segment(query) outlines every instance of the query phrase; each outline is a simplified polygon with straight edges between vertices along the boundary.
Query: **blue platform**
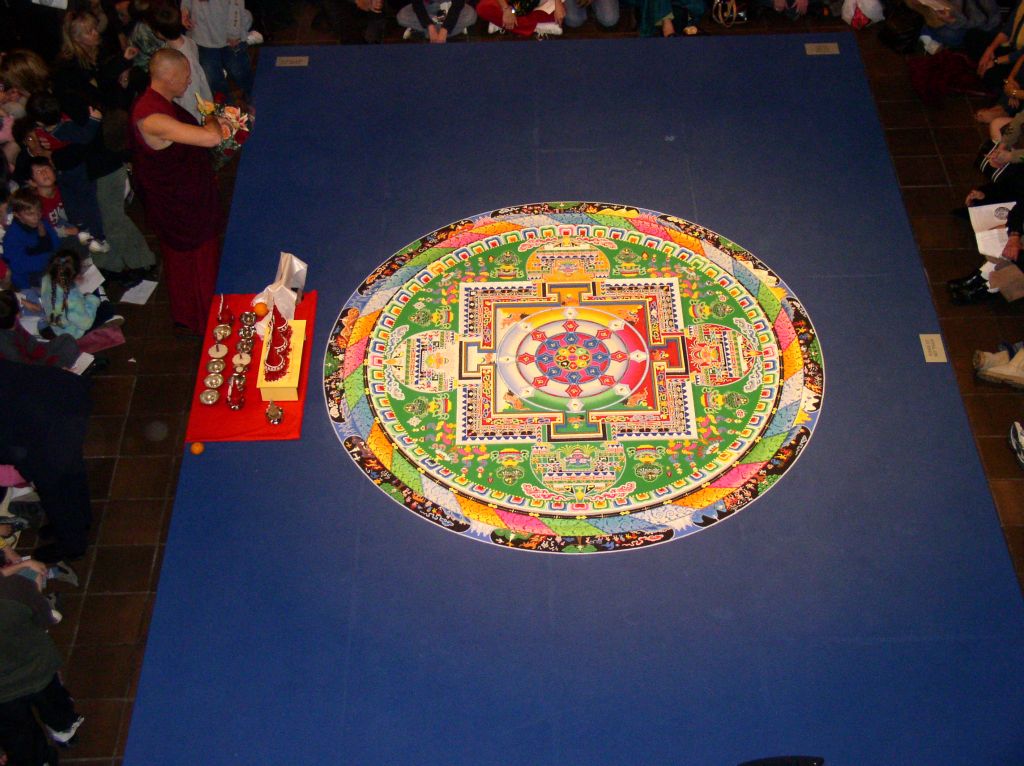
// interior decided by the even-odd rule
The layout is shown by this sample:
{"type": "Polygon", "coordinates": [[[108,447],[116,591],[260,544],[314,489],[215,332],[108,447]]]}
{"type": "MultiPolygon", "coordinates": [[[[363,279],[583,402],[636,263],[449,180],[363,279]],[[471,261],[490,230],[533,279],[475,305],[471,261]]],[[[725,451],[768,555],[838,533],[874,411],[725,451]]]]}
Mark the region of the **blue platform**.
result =
{"type": "Polygon", "coordinates": [[[210,444],[202,456],[185,455],[126,757],[125,766],[375,764],[647,764],[716,765],[781,754],[821,755],[829,766],[1024,764],[1024,607],[949,364],[925,364],[918,335],[939,330],[853,36],[793,36],[263,50],[257,80],[258,121],[239,172],[220,281],[224,292],[252,292],[271,280],[280,249],[307,260],[320,305],[303,438],[298,442],[210,444]],[[535,555],[479,544],[430,525],[387,499],[346,456],[326,417],[318,372],[328,330],[357,283],[403,245],[460,217],[531,201],[579,199],[626,203],[689,218],[746,246],[785,280],[806,307],[825,350],[826,394],[817,428],[800,460],[769,493],[734,517],[682,540],[636,552],[576,557],[535,555]],[[806,42],[837,42],[839,55],[807,56],[806,42]],[[276,67],[274,55],[309,55],[309,67],[276,67]]]}

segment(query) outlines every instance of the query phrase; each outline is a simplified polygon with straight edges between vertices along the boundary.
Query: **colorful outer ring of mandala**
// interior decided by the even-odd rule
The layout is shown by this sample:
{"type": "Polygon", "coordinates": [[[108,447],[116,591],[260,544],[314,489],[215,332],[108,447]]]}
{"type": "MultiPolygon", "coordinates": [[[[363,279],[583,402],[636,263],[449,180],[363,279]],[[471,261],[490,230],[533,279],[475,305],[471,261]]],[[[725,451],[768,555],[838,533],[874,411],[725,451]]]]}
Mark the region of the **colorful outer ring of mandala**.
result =
{"type": "MultiPolygon", "coordinates": [[[[372,273],[352,295],[335,322],[325,355],[324,386],[327,408],[337,434],[358,466],[394,500],[436,525],[500,546],[545,552],[598,552],[635,549],[691,534],[730,516],[764,493],[795,463],[814,429],[824,391],[823,360],[817,335],[801,304],[769,267],[736,244],[696,224],[665,214],[628,206],[589,202],[558,202],[505,208],[451,223],[402,249],[372,273]],[[680,355],[698,362],[717,337],[736,336],[739,342],[722,345],[752,364],[732,377],[709,374],[699,401],[715,398],[714,387],[740,381],[759,369],[756,427],[718,451],[716,460],[701,467],[691,458],[692,473],[647,491],[635,491],[626,503],[601,489],[576,498],[571,465],[546,474],[555,499],[544,502],[502,493],[451,471],[428,454],[422,445],[407,437],[386,390],[401,392],[403,388],[382,370],[387,349],[405,348],[389,339],[418,292],[450,268],[472,268],[489,249],[518,244],[519,252],[539,252],[540,242],[559,242],[576,245],[577,241],[610,243],[617,257],[629,246],[657,256],[672,265],[651,276],[632,253],[601,279],[624,289],[643,283],[661,289],[674,282],[718,287],[747,314],[746,340],[733,329],[709,322],[686,325],[680,355]]],[[[664,472],[665,453],[682,443],[699,450],[702,439],[652,439],[634,435],[610,441],[590,475],[592,485],[620,482],[626,453],[638,478],[664,472]]],[[[514,476],[546,465],[544,456],[525,459],[514,438],[489,454],[514,476]]],[[[572,400],[588,412],[613,406],[638,389],[636,379],[625,388],[605,386],[601,395],[572,400]]],[[[505,256],[490,275],[460,275],[468,281],[515,280],[514,259],[505,256]]],[[[466,311],[436,304],[429,320],[439,326],[458,326],[466,311]]],[[[431,332],[427,348],[453,348],[459,334],[448,330],[431,332]]],[[[495,327],[466,334],[495,349],[495,327]]],[[[693,312],[699,303],[680,299],[674,313],[693,312]]],[[[430,392],[433,400],[457,398],[454,388],[430,392]]],[[[481,380],[496,391],[498,375],[481,372],[481,380]]],[[[548,257],[547,267],[568,270],[557,254],[548,257]]],[[[534,420],[521,411],[545,407],[520,404],[521,420],[534,420]]]]}

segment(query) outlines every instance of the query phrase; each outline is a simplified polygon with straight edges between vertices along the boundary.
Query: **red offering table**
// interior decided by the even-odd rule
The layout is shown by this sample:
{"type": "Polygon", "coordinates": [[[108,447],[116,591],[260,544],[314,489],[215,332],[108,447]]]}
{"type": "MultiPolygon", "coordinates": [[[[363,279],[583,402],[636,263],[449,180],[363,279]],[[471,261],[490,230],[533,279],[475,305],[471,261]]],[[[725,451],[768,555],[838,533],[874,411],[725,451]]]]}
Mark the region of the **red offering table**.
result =
{"type": "Polygon", "coordinates": [[[304,294],[302,301],[296,308],[295,319],[306,320],[306,341],[303,347],[298,401],[276,402],[284,412],[283,421],[274,427],[267,420],[265,414],[268,403],[264,402],[256,385],[259,362],[262,350],[262,340],[255,335],[251,363],[246,375],[245,404],[242,409],[235,411],[229,409],[226,402],[229,375],[233,370],[230,360],[236,352],[237,330],[241,325],[239,316],[243,311],[251,310],[252,294],[228,294],[224,296],[225,304],[235,317],[232,327],[232,335],[224,341],[229,350],[223,384],[218,390],[221,396],[214,405],[205,405],[199,401],[199,395],[205,388],[203,381],[208,373],[206,365],[210,358],[205,350],[215,343],[213,329],[218,323],[217,318],[220,308],[220,295],[215,296],[210,309],[204,341],[204,348],[193,393],[190,415],[186,433],[186,442],[300,439],[312,344],[317,294],[313,291],[304,294]]]}

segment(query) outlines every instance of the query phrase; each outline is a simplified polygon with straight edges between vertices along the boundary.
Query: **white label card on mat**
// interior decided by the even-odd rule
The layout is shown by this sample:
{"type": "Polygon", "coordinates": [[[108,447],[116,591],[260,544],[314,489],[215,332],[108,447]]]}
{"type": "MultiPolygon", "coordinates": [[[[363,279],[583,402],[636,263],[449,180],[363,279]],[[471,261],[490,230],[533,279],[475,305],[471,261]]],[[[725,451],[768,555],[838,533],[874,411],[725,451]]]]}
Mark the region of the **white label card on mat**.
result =
{"type": "Polygon", "coordinates": [[[805,53],[810,56],[821,55],[838,55],[840,52],[838,43],[833,43],[805,43],[805,53]]]}
{"type": "Polygon", "coordinates": [[[920,339],[925,359],[929,363],[945,363],[948,361],[942,341],[941,335],[937,334],[920,334],[920,339]]]}
{"type": "Polygon", "coordinates": [[[278,56],[275,61],[275,65],[278,67],[304,67],[309,65],[309,56],[278,56]]]}

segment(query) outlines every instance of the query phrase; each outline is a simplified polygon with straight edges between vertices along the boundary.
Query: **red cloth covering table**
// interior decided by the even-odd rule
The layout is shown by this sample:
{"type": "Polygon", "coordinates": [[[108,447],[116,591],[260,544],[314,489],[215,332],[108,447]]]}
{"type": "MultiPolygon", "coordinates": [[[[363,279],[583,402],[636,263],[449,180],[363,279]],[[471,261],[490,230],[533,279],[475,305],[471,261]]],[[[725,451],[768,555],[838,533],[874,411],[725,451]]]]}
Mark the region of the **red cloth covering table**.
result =
{"type": "Polygon", "coordinates": [[[203,381],[208,373],[206,365],[210,358],[205,350],[215,343],[213,333],[220,307],[220,295],[215,296],[209,312],[202,356],[193,393],[191,408],[186,434],[186,442],[209,441],[283,440],[300,439],[311,353],[317,294],[313,291],[303,295],[302,301],[296,308],[295,319],[306,320],[306,342],[303,348],[298,401],[277,403],[285,413],[282,422],[276,426],[270,424],[265,417],[267,403],[263,402],[256,385],[257,369],[262,349],[262,340],[254,334],[253,360],[246,374],[245,406],[236,412],[229,409],[226,402],[229,374],[233,369],[229,361],[236,352],[237,330],[240,325],[239,314],[251,308],[252,294],[225,294],[225,306],[229,307],[235,319],[232,325],[232,335],[224,341],[230,351],[226,357],[225,382],[219,389],[220,397],[214,405],[204,405],[199,400],[199,395],[205,388],[203,381]]]}

